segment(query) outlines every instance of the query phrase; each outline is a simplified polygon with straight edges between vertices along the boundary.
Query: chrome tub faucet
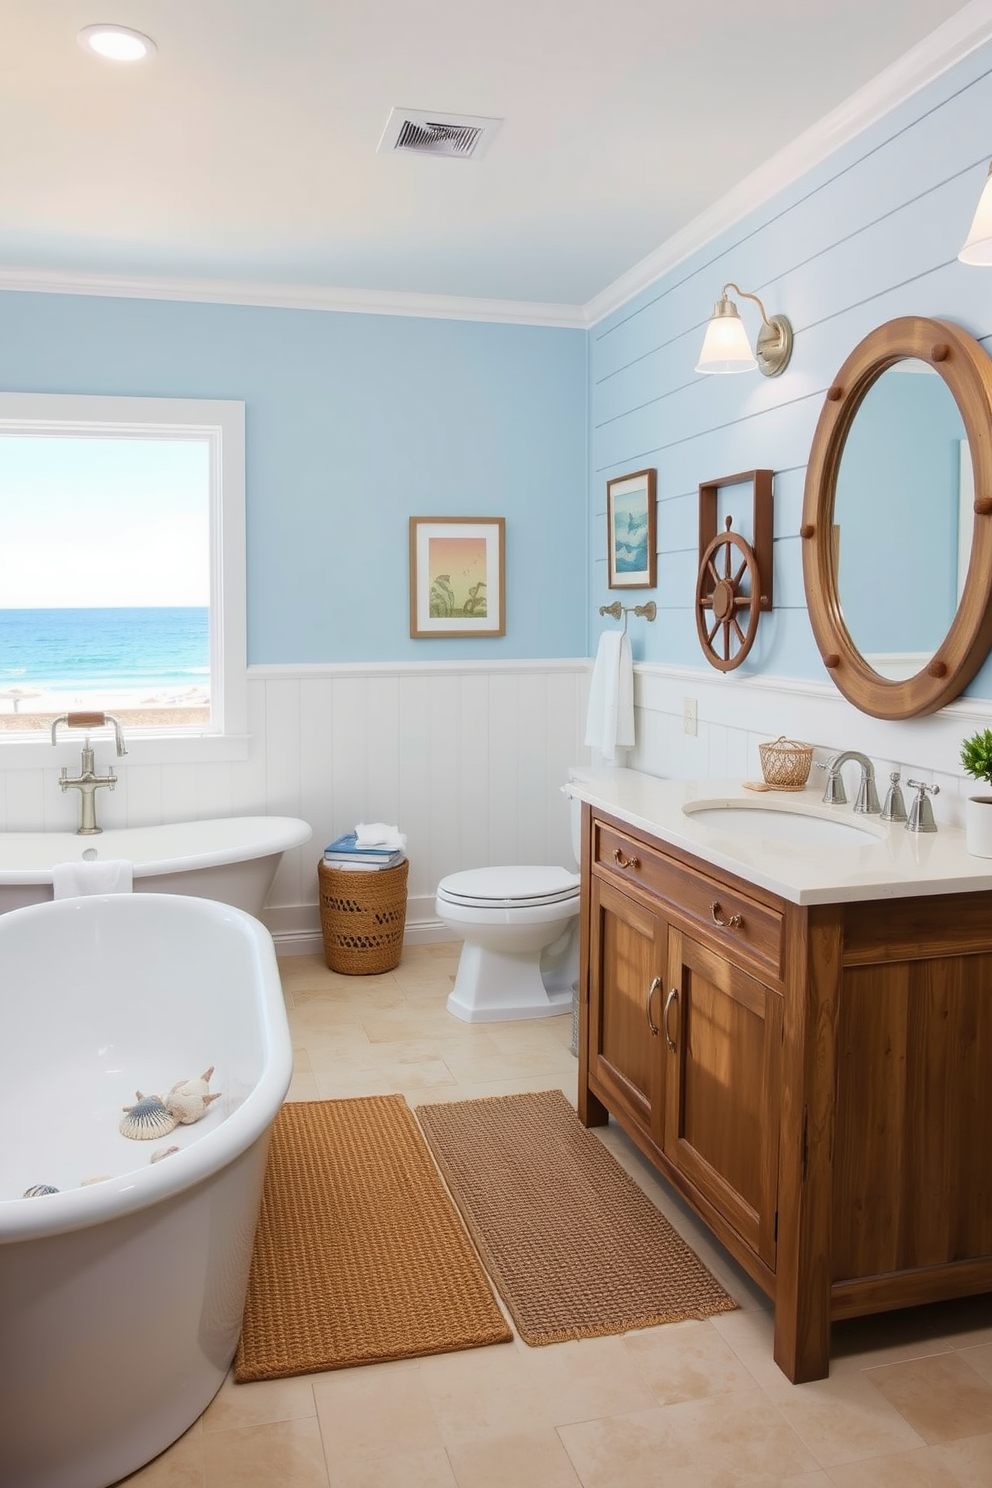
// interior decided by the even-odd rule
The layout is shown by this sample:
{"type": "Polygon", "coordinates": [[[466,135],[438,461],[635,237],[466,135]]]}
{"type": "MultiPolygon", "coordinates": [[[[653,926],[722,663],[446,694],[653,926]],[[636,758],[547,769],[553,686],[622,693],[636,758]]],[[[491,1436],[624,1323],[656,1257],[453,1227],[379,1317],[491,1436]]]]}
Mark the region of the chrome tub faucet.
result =
{"type": "MultiPolygon", "coordinates": [[[[103,831],[96,823],[95,793],[98,788],[114,789],[118,780],[112,766],[106,776],[100,777],[95,772],[94,753],[87,731],[81,753],[80,773],[75,778],[69,778],[67,765],[61,768],[59,779],[60,787],[64,794],[70,788],[80,790],[80,823],[76,835],[94,835],[103,831]]],[[[114,730],[116,752],[119,757],[127,753],[120,721],[112,714],[97,712],[65,713],[54,720],[51,727],[51,743],[55,746],[57,729],[62,723],[68,727],[89,729],[110,724],[114,730]]]]}

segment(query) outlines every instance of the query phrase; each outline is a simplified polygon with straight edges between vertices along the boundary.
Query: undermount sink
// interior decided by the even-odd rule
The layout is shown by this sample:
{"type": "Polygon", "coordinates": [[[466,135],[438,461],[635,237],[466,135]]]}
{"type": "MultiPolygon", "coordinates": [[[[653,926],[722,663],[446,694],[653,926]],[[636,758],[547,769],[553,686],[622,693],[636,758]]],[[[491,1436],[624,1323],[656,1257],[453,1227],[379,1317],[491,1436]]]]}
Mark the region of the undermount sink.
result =
{"type": "Polygon", "coordinates": [[[786,802],[702,800],[688,803],[682,808],[685,815],[710,827],[734,832],[745,836],[802,846],[866,846],[879,841],[882,834],[874,825],[853,819],[838,820],[786,802]]]}

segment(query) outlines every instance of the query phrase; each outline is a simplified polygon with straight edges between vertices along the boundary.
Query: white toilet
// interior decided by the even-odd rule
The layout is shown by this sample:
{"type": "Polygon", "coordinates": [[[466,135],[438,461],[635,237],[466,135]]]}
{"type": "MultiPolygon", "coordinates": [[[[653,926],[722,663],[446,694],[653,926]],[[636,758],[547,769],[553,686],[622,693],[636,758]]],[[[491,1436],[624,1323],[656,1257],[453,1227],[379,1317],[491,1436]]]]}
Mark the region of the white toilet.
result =
{"type": "MultiPolygon", "coordinates": [[[[578,966],[579,873],[560,867],[518,865],[474,869],[450,874],[437,885],[435,908],[438,918],[464,940],[454,987],[446,1003],[449,1012],[466,1022],[502,1021],[571,1013],[578,966]]],[[[571,800],[573,857],[578,861],[581,804],[571,800]]]]}

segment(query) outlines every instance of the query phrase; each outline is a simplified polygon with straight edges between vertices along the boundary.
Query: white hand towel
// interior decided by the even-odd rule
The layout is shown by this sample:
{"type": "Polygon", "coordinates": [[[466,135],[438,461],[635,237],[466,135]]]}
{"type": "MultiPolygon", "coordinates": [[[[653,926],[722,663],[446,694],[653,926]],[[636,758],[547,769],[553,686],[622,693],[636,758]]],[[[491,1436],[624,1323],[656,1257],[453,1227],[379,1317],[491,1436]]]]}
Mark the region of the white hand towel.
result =
{"type": "Polygon", "coordinates": [[[124,893],[132,891],[132,861],[124,859],[63,862],[52,866],[54,899],[106,893],[124,893]]]}
{"type": "Polygon", "coordinates": [[[392,851],[405,850],[407,837],[400,832],[396,826],[383,823],[359,823],[356,827],[356,848],[383,848],[392,851]]]}
{"type": "Polygon", "coordinates": [[[607,631],[601,635],[590,685],[585,743],[599,751],[606,760],[615,760],[617,748],[633,746],[635,740],[634,725],[632,656],[629,639],[625,632],[607,631]]]}

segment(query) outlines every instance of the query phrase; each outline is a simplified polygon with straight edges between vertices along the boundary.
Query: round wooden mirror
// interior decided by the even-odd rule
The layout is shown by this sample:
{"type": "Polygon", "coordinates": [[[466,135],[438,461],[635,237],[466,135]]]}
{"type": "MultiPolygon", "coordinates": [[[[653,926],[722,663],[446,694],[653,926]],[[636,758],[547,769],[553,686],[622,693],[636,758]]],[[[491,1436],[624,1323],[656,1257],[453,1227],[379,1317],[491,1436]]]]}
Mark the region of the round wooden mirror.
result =
{"type": "Polygon", "coordinates": [[[881,719],[900,719],[931,713],[958,695],[980,668],[992,645],[992,361],[973,337],[952,322],[906,316],[880,326],[855,347],[830,386],[815,432],[806,477],[802,524],[804,584],[811,623],[824,663],[839,690],[859,709],[881,719]]]}

